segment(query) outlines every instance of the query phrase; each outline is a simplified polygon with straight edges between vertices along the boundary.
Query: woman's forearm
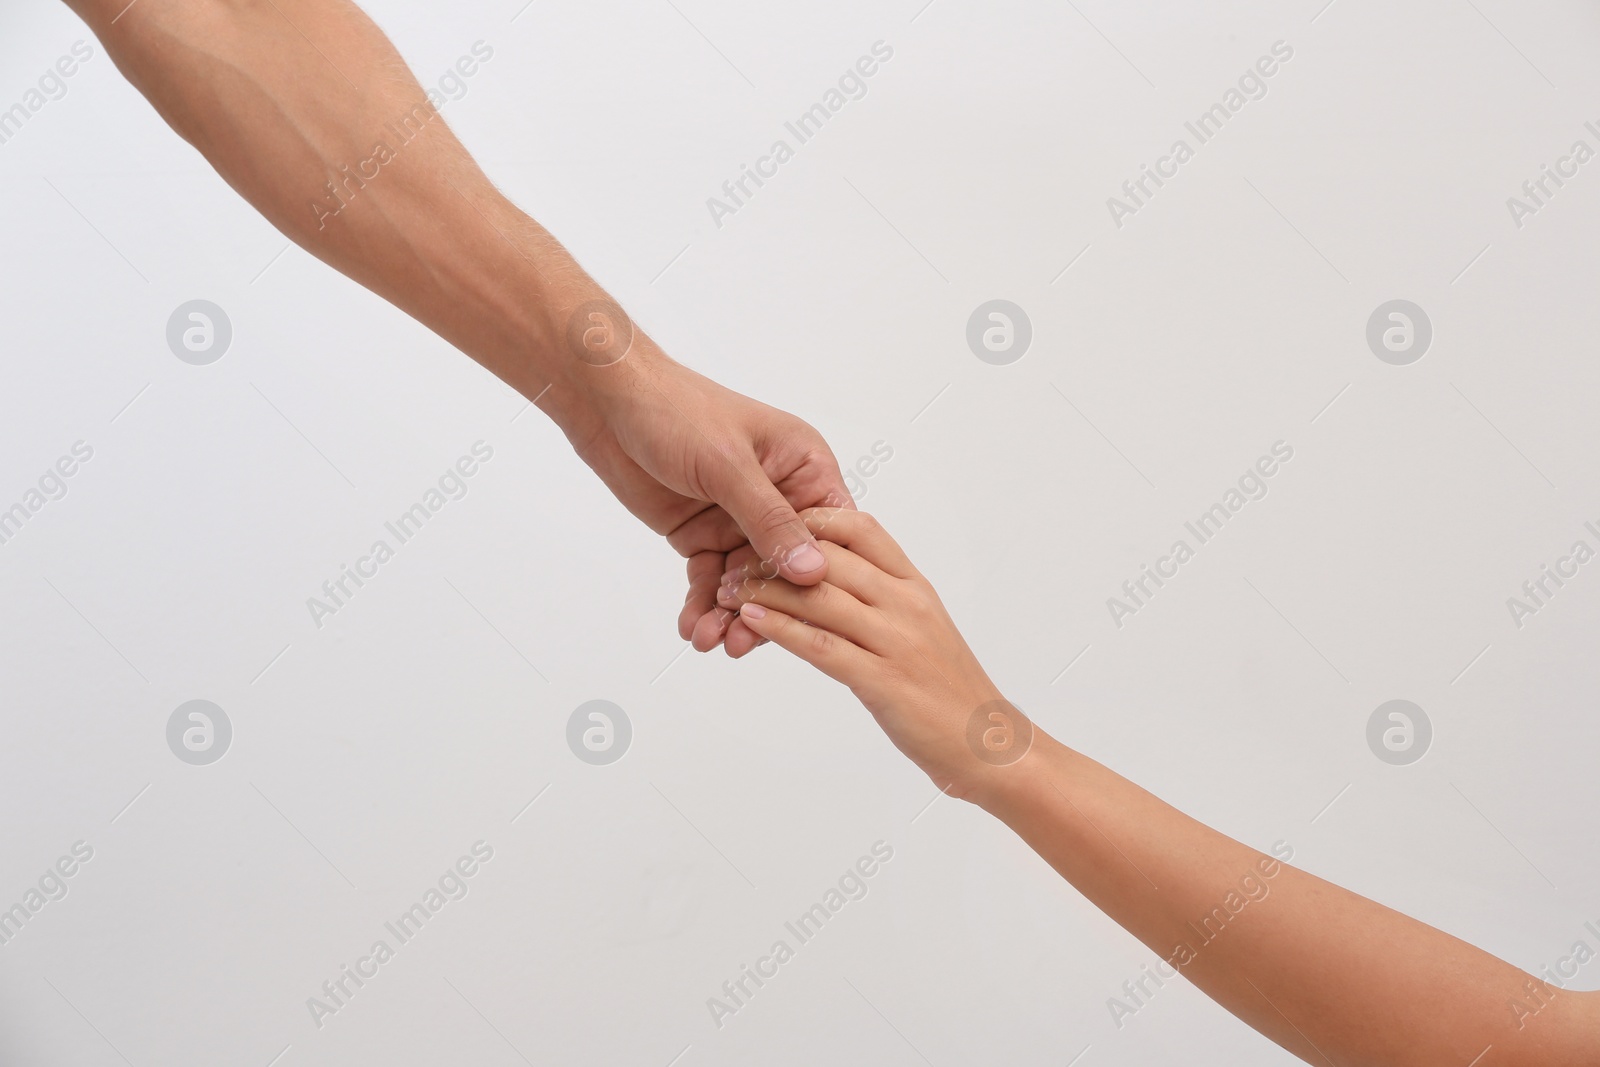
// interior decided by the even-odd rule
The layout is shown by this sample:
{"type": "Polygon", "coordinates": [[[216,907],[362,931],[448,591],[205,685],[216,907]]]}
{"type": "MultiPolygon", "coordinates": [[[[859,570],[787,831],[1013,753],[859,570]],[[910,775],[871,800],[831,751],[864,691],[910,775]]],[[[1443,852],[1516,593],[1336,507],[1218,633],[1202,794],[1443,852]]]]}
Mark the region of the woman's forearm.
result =
{"type": "Polygon", "coordinates": [[[539,403],[573,436],[583,434],[592,389],[615,386],[633,366],[600,369],[571,356],[565,333],[574,308],[604,295],[553,237],[499,194],[449,129],[382,31],[349,0],[139,0],[68,0],[93,29],[118,67],[180,135],[192,143],[230,184],[292,241],[407,312],[530,398],[549,392],[539,403]]]}
{"type": "Polygon", "coordinates": [[[1039,733],[1030,752],[984,804],[1097,906],[1162,958],[1161,974],[1177,971],[1242,1020],[1309,1063],[1329,1065],[1555,1067],[1595,1063],[1600,1021],[1594,994],[1561,991],[1450,935],[1249,848],[1193,820],[1122,777],[1039,733]]]}
{"type": "Polygon", "coordinates": [[[1309,1063],[1331,1067],[1593,1067],[1600,1062],[1600,994],[1558,991],[1473,946],[1227,838],[1029,725],[1003,697],[963,640],[926,579],[869,515],[813,509],[805,517],[833,541],[829,581],[807,589],[730,570],[718,602],[735,605],[756,632],[849,686],[891,738],[945,793],[974,801],[1001,819],[1084,895],[1165,961],[1123,991],[1141,1002],[1155,983],[1183,975],[1233,1014],[1309,1063]]]}

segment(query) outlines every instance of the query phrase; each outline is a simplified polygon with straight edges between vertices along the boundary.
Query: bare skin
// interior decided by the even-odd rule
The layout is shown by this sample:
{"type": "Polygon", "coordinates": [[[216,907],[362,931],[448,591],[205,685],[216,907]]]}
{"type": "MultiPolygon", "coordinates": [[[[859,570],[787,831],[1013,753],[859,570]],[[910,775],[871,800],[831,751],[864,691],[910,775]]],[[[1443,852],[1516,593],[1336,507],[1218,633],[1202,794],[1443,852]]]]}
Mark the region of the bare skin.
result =
{"type": "Polygon", "coordinates": [[[827,565],[794,509],[849,500],[835,458],[819,434],[800,419],[725,389],[672,360],[633,326],[553,236],[501,195],[450,131],[381,29],[347,0],[66,0],[97,36],[117,66],[175,130],[200,151],[226,181],[292,241],[419,320],[534,402],[560,425],[577,452],[628,509],[688,559],[689,591],[679,621],[679,634],[704,652],[723,642],[731,656],[746,654],[759,639],[713,600],[727,552],[747,544],[801,585],[823,579],[827,565]]]}
{"type": "Polygon", "coordinates": [[[621,502],[689,560],[690,585],[679,632],[703,651],[721,642],[736,656],[768,637],[852,687],[897,745],[940,785],[999,816],[1078,889],[1165,959],[1182,943],[1198,946],[1182,973],[1235,1015],[1312,1064],[1399,1066],[1557,1067],[1600,1063],[1600,1009],[1595,994],[1557,991],[1467,944],[1211,831],[1037,729],[1019,761],[1001,767],[977,757],[965,738],[973,711],[989,708],[1015,731],[1022,722],[972,656],[927,583],[875,523],[847,512],[793,510],[848,500],[835,460],[820,436],[799,420],[720,387],[671,360],[638,330],[623,352],[614,310],[592,346],[573,348],[568,329],[577,311],[607,296],[555,239],[499,193],[436,114],[384,34],[349,0],[69,0],[125,75],[233,187],[294,242],[427,325],[546,411],[621,502]],[[776,560],[777,580],[741,583],[715,603],[730,552],[740,575],[756,560],[776,560]],[[1226,909],[1247,876],[1271,891],[1234,914],[1226,909]],[[417,129],[373,169],[374,147],[406,121],[417,129]],[[1223,906],[1226,934],[1200,946],[1196,929],[1223,906]],[[1520,1022],[1507,1007],[1513,1000],[1545,1006],[1520,1022]]]}
{"type": "Polygon", "coordinates": [[[968,648],[931,586],[872,517],[856,512],[815,509],[801,514],[823,541],[831,565],[827,581],[808,587],[754,577],[738,566],[725,574],[718,601],[739,609],[750,628],[850,687],[895,744],[949,794],[976,803],[1004,822],[1080,892],[1228,1011],[1307,1063],[1330,1067],[1587,1067],[1600,1063],[1600,993],[1560,990],[1450,935],[1289,865],[1206,827],[1093,760],[1057,742],[1009,705],[968,648]]]}

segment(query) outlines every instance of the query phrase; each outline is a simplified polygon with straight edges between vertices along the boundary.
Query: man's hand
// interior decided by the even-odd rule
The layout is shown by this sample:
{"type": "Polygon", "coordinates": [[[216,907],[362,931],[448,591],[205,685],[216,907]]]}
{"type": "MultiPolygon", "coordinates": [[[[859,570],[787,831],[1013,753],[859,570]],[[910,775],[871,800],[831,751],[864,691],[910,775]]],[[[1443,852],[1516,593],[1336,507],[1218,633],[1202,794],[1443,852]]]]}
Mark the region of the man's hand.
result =
{"type": "Polygon", "coordinates": [[[741,657],[762,641],[732,612],[716,606],[715,597],[724,572],[731,565],[808,586],[826,578],[828,562],[796,510],[817,506],[853,507],[833,454],[818,432],[798,418],[733,392],[661,356],[649,340],[642,338],[614,372],[627,384],[598,390],[593,407],[598,416],[587,439],[574,439],[575,448],[624,505],[688,559],[689,590],[679,620],[679,634],[704,652],[723,642],[730,656],[741,657]]]}
{"type": "Polygon", "coordinates": [[[744,547],[739,563],[757,555],[800,586],[822,580],[827,564],[793,509],[850,502],[833,456],[816,431],[798,419],[738,395],[670,361],[642,334],[599,332],[601,351],[575,350],[571,328],[611,303],[560,243],[498,192],[447,126],[381,30],[350,0],[274,0],[269,4],[219,4],[211,0],[172,0],[134,5],[124,0],[67,0],[93,29],[120,70],[236,190],[297,244],[418,319],[524,395],[538,402],[627,508],[689,558],[690,590],[679,631],[705,651],[725,638],[730,655],[744,655],[758,640],[713,603],[728,551],[744,547]]]}

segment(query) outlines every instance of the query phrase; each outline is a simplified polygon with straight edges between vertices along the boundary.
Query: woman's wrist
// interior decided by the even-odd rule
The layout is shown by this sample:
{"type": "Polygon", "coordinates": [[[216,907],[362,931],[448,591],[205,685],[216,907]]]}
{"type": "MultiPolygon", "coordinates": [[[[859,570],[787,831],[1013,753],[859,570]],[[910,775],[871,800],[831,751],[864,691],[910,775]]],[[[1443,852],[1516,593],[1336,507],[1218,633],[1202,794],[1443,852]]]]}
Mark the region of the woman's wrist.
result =
{"type": "Polygon", "coordinates": [[[1032,738],[1027,751],[1015,762],[994,768],[985,778],[981,786],[972,790],[968,798],[986,811],[1008,825],[1015,827],[1019,819],[1040,810],[1042,806],[1062,799],[1062,782],[1077,754],[1033,724],[1032,738]]]}

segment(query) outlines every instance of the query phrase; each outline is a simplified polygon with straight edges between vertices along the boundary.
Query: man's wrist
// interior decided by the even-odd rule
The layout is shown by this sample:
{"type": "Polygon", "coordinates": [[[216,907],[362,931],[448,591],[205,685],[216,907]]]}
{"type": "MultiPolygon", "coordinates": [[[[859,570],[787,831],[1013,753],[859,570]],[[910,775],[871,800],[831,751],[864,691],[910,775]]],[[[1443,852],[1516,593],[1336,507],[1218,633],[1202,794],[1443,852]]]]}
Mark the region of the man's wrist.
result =
{"type": "Polygon", "coordinates": [[[534,375],[527,385],[518,387],[571,437],[586,436],[600,428],[619,407],[627,407],[646,384],[646,377],[668,360],[618,304],[596,287],[589,287],[545,301],[532,332],[534,375]]]}

